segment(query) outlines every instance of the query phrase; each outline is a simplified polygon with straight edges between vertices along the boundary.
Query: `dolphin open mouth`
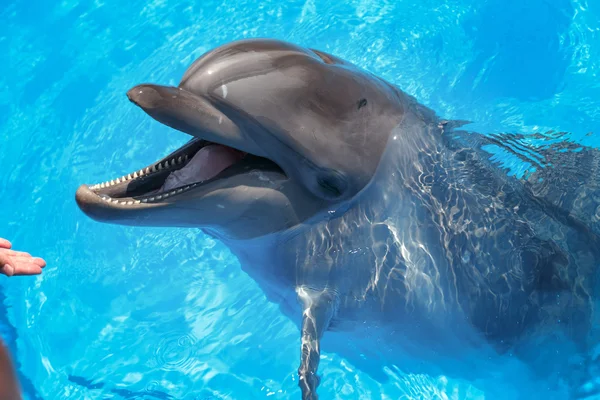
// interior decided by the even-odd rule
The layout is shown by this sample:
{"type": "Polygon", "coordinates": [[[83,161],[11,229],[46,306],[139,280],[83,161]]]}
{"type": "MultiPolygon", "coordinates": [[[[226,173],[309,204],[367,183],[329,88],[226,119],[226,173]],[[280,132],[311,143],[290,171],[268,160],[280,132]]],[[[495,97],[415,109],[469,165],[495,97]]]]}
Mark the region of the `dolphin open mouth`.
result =
{"type": "Polygon", "coordinates": [[[195,189],[216,181],[223,180],[235,175],[252,170],[266,170],[278,172],[285,176],[283,170],[274,162],[266,158],[253,155],[222,144],[210,142],[204,139],[194,138],[177,150],[158,161],[139,170],[106,182],[92,185],[83,185],[77,190],[76,198],[79,203],[102,203],[106,206],[113,208],[142,208],[150,206],[155,206],[161,203],[177,201],[178,197],[188,195],[195,189]]]}

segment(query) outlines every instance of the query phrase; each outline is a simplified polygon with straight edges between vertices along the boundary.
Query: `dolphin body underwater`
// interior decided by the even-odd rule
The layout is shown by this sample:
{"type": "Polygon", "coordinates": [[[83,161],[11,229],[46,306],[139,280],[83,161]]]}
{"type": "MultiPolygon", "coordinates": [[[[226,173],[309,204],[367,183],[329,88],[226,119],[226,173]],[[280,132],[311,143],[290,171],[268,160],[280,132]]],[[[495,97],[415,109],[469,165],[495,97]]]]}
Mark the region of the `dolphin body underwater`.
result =
{"type": "Polygon", "coordinates": [[[600,257],[600,158],[598,150],[536,134],[537,145],[524,145],[524,135],[482,135],[457,129],[465,122],[444,120],[393,85],[333,55],[276,40],[254,39],[231,42],[202,55],[187,69],[178,87],[142,84],[129,89],[128,98],[158,122],[193,136],[187,144],[159,161],[120,178],[92,186],[80,185],[75,201],[86,215],[99,222],[137,226],[198,228],[226,244],[239,259],[243,269],[287,315],[299,323],[301,339],[299,382],[303,399],[317,399],[321,339],[327,330],[370,334],[378,327],[386,331],[383,341],[399,343],[406,353],[424,361],[446,358],[451,366],[465,353],[457,343],[469,343],[476,353],[487,346],[499,354],[514,352],[541,337],[565,337],[584,353],[597,343],[594,303],[597,299],[596,270],[600,257]],[[534,165],[525,176],[510,175],[492,158],[489,148],[498,148],[534,165]]]}

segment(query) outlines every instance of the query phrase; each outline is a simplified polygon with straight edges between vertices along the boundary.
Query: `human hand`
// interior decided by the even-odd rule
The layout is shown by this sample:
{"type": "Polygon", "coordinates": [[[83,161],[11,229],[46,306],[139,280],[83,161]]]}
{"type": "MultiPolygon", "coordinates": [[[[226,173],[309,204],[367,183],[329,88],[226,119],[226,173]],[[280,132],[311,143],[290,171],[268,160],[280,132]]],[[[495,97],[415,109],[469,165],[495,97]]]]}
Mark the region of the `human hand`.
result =
{"type": "Polygon", "coordinates": [[[0,238],[0,274],[4,274],[8,276],[23,275],[36,275],[41,274],[42,270],[46,265],[46,261],[41,258],[37,257],[32,257],[29,253],[17,251],[11,249],[12,245],[7,239],[0,238]]]}

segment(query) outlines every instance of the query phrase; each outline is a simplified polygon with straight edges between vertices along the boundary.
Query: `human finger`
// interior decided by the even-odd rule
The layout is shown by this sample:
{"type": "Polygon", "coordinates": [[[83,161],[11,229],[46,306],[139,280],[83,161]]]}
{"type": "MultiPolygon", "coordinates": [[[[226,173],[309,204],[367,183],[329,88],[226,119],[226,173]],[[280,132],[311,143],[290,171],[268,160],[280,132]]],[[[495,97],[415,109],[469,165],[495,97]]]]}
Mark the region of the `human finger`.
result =
{"type": "Polygon", "coordinates": [[[33,257],[32,260],[33,263],[37,265],[41,268],[43,268],[47,265],[46,261],[42,258],[38,257],[33,257]]]}
{"type": "Polygon", "coordinates": [[[31,257],[31,254],[27,252],[11,250],[9,249],[0,248],[0,253],[13,257],[31,257]]]}
{"type": "Polygon", "coordinates": [[[8,255],[10,259],[17,261],[21,261],[30,262],[34,263],[42,268],[46,266],[46,262],[43,258],[37,257],[33,257],[29,254],[28,253],[24,253],[14,252],[17,253],[12,255],[10,254],[5,254],[8,255]]]}
{"type": "Polygon", "coordinates": [[[41,274],[42,270],[40,266],[32,262],[26,262],[23,261],[19,262],[14,262],[10,265],[4,267],[4,273],[9,276],[34,275],[41,274]]]}

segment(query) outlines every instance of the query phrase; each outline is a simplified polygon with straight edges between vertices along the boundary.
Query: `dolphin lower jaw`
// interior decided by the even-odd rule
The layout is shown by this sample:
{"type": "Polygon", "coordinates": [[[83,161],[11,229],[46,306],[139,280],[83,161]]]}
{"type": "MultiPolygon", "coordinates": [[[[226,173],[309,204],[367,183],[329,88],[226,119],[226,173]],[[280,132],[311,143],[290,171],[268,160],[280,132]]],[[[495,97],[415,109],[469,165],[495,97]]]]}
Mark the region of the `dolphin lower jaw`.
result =
{"type": "Polygon", "coordinates": [[[169,175],[186,167],[201,149],[216,144],[200,138],[194,138],[180,148],[158,161],[136,171],[106,182],[90,185],[81,185],[76,194],[76,200],[80,208],[93,218],[97,210],[101,219],[112,219],[110,213],[120,214],[124,212],[170,206],[179,201],[191,198],[203,192],[205,194],[210,183],[224,180],[252,169],[259,170],[273,171],[287,177],[282,169],[274,162],[268,159],[250,154],[245,154],[241,160],[232,164],[208,179],[203,179],[188,181],[166,187],[165,183],[169,175]]]}

